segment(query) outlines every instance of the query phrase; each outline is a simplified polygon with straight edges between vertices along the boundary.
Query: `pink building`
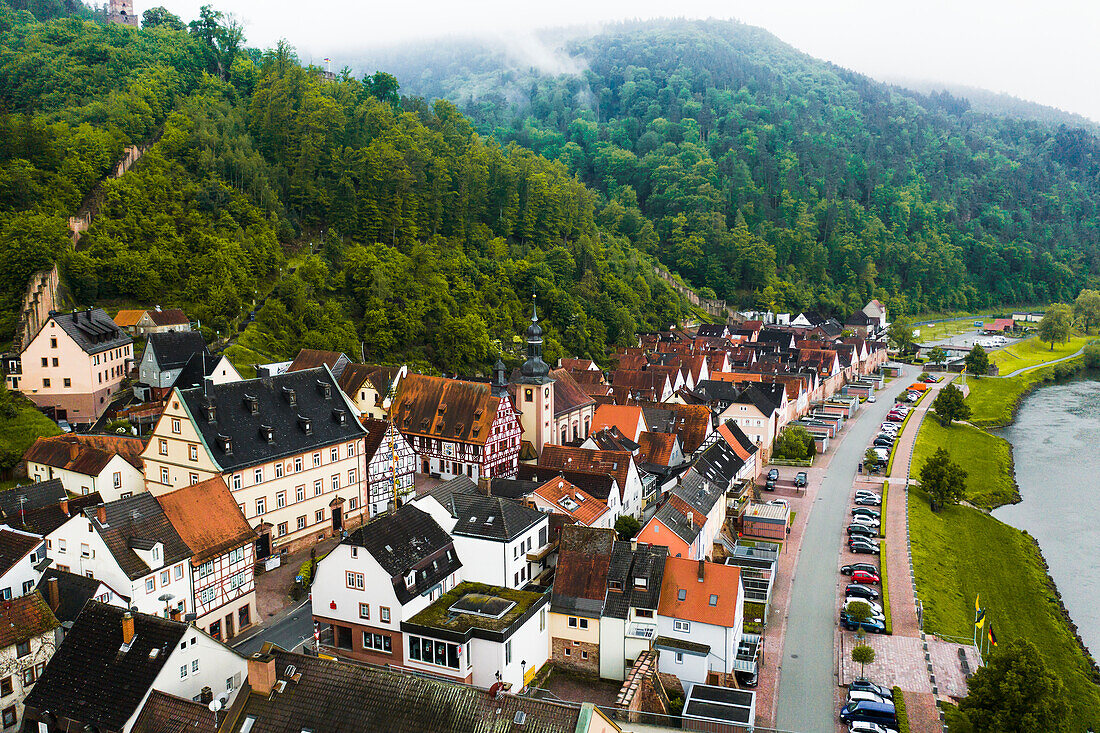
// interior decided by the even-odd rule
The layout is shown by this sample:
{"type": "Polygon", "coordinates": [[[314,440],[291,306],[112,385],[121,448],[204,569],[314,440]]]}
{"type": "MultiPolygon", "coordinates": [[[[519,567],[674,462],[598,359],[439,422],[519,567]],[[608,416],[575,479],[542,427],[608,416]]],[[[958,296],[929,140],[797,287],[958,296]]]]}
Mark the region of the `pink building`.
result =
{"type": "Polygon", "coordinates": [[[132,338],[100,308],[91,308],[70,313],[51,313],[48,320],[21,353],[19,369],[8,374],[8,386],[25,394],[41,408],[52,410],[54,418],[76,424],[90,424],[96,421],[109,403],[111,396],[125,377],[133,356],[132,338]]]}

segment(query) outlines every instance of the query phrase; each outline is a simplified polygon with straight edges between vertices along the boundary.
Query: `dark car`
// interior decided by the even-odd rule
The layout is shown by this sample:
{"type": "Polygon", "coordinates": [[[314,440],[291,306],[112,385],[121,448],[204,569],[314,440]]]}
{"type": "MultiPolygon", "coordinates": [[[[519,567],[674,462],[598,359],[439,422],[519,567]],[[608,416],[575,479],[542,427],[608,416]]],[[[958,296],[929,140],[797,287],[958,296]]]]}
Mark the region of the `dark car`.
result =
{"type": "Polygon", "coordinates": [[[779,471],[775,468],[769,469],[769,471],[767,476],[768,480],[775,481],[779,480],[779,471]]]}
{"type": "Polygon", "coordinates": [[[861,628],[866,631],[873,633],[885,633],[885,625],[881,622],[876,620],[870,619],[861,622],[854,619],[845,612],[841,612],[840,617],[840,621],[841,625],[848,630],[857,630],[861,628]]]}
{"type": "Polygon", "coordinates": [[[755,688],[758,683],[758,672],[755,670],[751,672],[741,671],[735,671],[735,676],[736,680],[741,687],[748,688],[755,688]]]}
{"type": "Polygon", "coordinates": [[[881,497],[865,495],[860,495],[855,497],[854,503],[859,506],[881,506],[881,497]]]}
{"type": "Polygon", "coordinates": [[[850,551],[857,554],[880,554],[880,548],[878,544],[868,540],[854,538],[847,544],[850,551]]]}
{"type": "Polygon", "coordinates": [[[857,571],[861,571],[875,573],[877,574],[879,569],[876,565],[869,563],[854,563],[842,566],[840,570],[841,574],[850,576],[857,571]]]}
{"type": "Polygon", "coordinates": [[[845,705],[840,714],[841,722],[860,721],[873,722],[893,728],[897,725],[895,707],[890,703],[878,703],[867,701],[860,701],[845,705]]]}
{"type": "Polygon", "coordinates": [[[866,691],[874,693],[887,700],[893,700],[893,693],[891,689],[874,683],[864,678],[860,678],[852,681],[849,685],[849,691],[866,691]]]}
{"type": "Polygon", "coordinates": [[[768,491],[775,491],[776,485],[776,480],[769,477],[766,481],[764,489],[768,491]]]}
{"type": "Polygon", "coordinates": [[[855,583],[848,583],[845,588],[845,597],[854,597],[865,598],[869,600],[878,600],[879,596],[879,592],[875,589],[866,585],[855,583]]]}
{"type": "Polygon", "coordinates": [[[873,441],[872,446],[876,448],[884,448],[888,450],[892,448],[894,443],[892,440],[878,438],[873,441]]]}
{"type": "Polygon", "coordinates": [[[806,472],[802,471],[797,473],[794,480],[794,485],[797,487],[805,487],[808,481],[806,472]]]}
{"type": "Polygon", "coordinates": [[[878,510],[867,508],[868,507],[857,506],[851,510],[852,517],[861,516],[878,519],[881,519],[881,514],[878,510]]]}
{"type": "Polygon", "coordinates": [[[897,437],[895,434],[886,432],[881,432],[875,436],[875,440],[885,440],[891,443],[896,442],[897,437]]]}
{"type": "Polygon", "coordinates": [[[874,529],[865,525],[859,524],[850,524],[847,528],[847,533],[850,537],[857,536],[870,538],[878,536],[878,532],[874,529]]]}

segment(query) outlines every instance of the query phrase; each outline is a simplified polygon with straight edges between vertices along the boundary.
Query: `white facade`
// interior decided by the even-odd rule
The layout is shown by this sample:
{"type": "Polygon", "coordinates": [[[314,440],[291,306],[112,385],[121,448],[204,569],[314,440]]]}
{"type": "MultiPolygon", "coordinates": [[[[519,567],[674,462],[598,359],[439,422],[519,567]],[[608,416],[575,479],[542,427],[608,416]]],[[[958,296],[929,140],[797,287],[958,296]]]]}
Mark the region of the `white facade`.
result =
{"type": "Polygon", "coordinates": [[[35,462],[27,462],[27,474],[37,482],[56,478],[60,479],[66,491],[72,494],[83,495],[98,491],[104,502],[109,502],[145,491],[145,480],[142,472],[120,455],[115,454],[97,476],[54,467],[35,462]]]}
{"type": "Polygon", "coordinates": [[[190,567],[193,578],[193,594],[191,603],[197,616],[195,624],[217,639],[229,639],[245,628],[260,620],[254,616],[255,598],[254,568],[255,564],[255,544],[249,541],[196,567],[190,567]]]}
{"type": "MultiPolygon", "coordinates": [[[[710,646],[709,654],[702,656],[686,651],[680,652],[661,649],[658,671],[677,675],[685,685],[685,691],[690,683],[706,683],[708,671],[726,674],[734,672],[734,664],[742,636],[743,604],[738,602],[736,617],[730,627],[657,615],[658,636],[710,646]]],[[[743,592],[738,588],[738,598],[743,598],[743,592]]]]}
{"type": "MultiPolygon", "coordinates": [[[[599,622],[600,644],[600,677],[605,679],[624,680],[629,667],[628,662],[632,664],[642,652],[651,650],[652,641],[656,635],[656,620],[651,616],[638,616],[638,609],[631,607],[627,620],[603,616],[599,622]]],[[[653,610],[649,612],[655,615],[657,611],[653,610]]],[[[641,610],[646,613],[646,609],[641,610]]]]}
{"type": "Polygon", "coordinates": [[[395,489],[399,502],[404,502],[407,497],[414,493],[414,475],[416,471],[418,457],[411,444],[391,422],[381,443],[370,458],[367,467],[367,483],[365,494],[369,503],[369,513],[372,518],[393,507],[395,489]]]}
{"type": "Polygon", "coordinates": [[[516,537],[507,541],[452,534],[455,547],[464,566],[464,580],[517,589],[524,586],[544,569],[542,562],[531,562],[527,560],[527,553],[538,554],[548,543],[549,517],[545,516],[516,537]]]}
{"type": "Polygon", "coordinates": [[[18,730],[14,726],[23,719],[23,703],[34,683],[41,675],[57,648],[57,637],[54,629],[30,638],[27,646],[20,649],[16,644],[0,650],[0,709],[2,716],[0,723],[4,730],[18,730]]]}
{"type": "MultiPolygon", "coordinates": [[[[156,690],[183,698],[197,700],[204,686],[210,687],[215,697],[228,693],[225,707],[231,704],[247,677],[247,660],[223,644],[211,638],[194,627],[190,627],[176,646],[146,693],[156,690]]],[[[144,706],[144,700],[124,727],[124,733],[131,729],[144,706]]]]}
{"type": "Polygon", "coordinates": [[[5,528],[6,531],[38,539],[40,543],[38,546],[15,563],[0,577],[0,601],[24,595],[33,591],[41,578],[42,572],[34,567],[47,556],[46,544],[38,535],[13,529],[5,528]]]}

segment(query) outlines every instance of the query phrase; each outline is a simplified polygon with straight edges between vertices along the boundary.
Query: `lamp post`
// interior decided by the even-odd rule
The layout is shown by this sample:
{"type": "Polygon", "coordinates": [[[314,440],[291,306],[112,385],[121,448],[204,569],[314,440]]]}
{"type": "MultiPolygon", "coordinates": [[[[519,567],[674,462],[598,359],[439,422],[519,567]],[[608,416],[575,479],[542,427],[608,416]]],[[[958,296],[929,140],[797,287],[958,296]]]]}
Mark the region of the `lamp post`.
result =
{"type": "Polygon", "coordinates": [[[521,693],[526,689],[525,670],[526,662],[525,660],[521,660],[521,693]]]}

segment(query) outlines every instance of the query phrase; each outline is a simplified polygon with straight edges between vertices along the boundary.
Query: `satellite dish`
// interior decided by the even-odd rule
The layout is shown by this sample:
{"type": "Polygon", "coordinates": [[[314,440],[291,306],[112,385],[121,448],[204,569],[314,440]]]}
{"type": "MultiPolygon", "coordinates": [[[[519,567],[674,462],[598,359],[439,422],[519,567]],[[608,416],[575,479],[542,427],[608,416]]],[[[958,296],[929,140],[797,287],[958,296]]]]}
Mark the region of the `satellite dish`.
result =
{"type": "Polygon", "coordinates": [[[216,713],[221,710],[223,704],[221,700],[215,698],[208,704],[208,708],[213,712],[216,713]]]}

